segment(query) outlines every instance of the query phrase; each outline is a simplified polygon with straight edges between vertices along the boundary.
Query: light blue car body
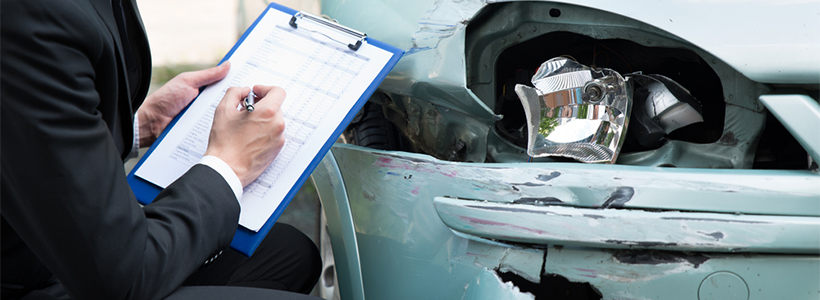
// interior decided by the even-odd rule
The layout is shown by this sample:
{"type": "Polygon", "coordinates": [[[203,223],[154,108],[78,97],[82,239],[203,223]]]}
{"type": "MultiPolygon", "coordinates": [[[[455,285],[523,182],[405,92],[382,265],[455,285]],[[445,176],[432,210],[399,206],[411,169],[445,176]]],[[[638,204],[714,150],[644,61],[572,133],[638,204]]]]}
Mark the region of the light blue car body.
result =
{"type": "Polygon", "coordinates": [[[383,1],[369,0],[324,0],[321,13],[373,37],[407,51],[371,101],[379,103],[422,154],[397,151],[380,151],[347,144],[336,144],[311,175],[325,211],[336,264],[341,299],[535,299],[534,293],[547,290],[546,285],[560,283],[594,291],[602,299],[820,299],[820,173],[812,162],[820,162],[820,106],[815,96],[820,80],[820,3],[803,1],[578,1],[518,2],[467,0],[383,1]],[[554,31],[570,32],[596,39],[624,39],[649,48],[687,49],[709,64],[721,83],[726,110],[722,134],[715,142],[699,143],[671,140],[657,149],[623,154],[615,165],[538,161],[529,163],[519,147],[503,140],[492,125],[504,117],[494,111],[497,82],[492,71],[500,53],[515,45],[554,31]],[[769,111],[806,151],[807,167],[794,170],[754,170],[754,156],[769,111]],[[497,15],[479,14],[489,8],[497,15]]]}

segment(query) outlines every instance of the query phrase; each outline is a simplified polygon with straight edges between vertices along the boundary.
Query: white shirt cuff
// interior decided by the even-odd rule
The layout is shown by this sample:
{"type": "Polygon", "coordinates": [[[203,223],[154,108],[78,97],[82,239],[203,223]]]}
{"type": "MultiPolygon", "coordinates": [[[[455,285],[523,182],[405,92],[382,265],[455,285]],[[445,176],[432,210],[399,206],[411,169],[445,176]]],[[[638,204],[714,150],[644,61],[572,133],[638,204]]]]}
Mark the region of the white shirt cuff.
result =
{"type": "Polygon", "coordinates": [[[216,171],[226,180],[233,191],[238,202],[241,199],[243,194],[243,188],[240,181],[238,177],[232,169],[221,159],[215,156],[209,156],[203,156],[199,163],[210,167],[216,171]]]}
{"type": "Polygon", "coordinates": [[[133,134],[132,147],[131,152],[127,155],[126,159],[138,158],[139,154],[139,125],[138,114],[134,114],[133,130],[133,134]]]}

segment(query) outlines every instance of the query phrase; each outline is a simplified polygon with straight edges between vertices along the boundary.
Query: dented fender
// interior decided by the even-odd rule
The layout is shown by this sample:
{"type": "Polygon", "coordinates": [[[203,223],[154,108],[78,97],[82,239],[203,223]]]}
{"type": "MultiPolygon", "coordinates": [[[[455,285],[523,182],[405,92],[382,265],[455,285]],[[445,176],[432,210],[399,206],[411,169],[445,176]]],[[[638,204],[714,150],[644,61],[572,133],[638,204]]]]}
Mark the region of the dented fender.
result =
{"type": "Polygon", "coordinates": [[[480,295],[494,295],[498,299],[523,299],[558,288],[560,292],[581,292],[599,299],[694,299],[707,295],[739,295],[759,299],[816,299],[820,292],[820,257],[815,253],[788,254],[789,249],[777,250],[776,244],[816,243],[816,221],[804,225],[804,231],[785,229],[773,220],[795,215],[795,220],[816,220],[820,215],[818,200],[820,177],[815,172],[787,171],[679,169],[551,163],[481,164],[444,162],[425,155],[374,150],[337,143],[312,175],[326,214],[339,274],[339,290],[346,299],[453,299],[486,299],[480,295]],[[502,226],[483,221],[474,229],[489,224],[499,229],[500,235],[483,237],[468,230],[459,231],[448,226],[436,198],[456,201],[457,206],[501,207],[506,216],[499,219],[470,210],[452,214],[523,227],[502,226]],[[579,241],[595,236],[605,240],[583,245],[552,241],[538,243],[506,239],[503,235],[537,231],[576,234],[579,241]],[[736,253],[722,251],[740,251],[753,239],[775,239],[766,244],[771,255],[759,251],[736,253]],[[631,209],[651,218],[630,223],[631,209]],[[591,231],[583,234],[573,231],[585,228],[591,231]],[[759,232],[760,227],[773,232],[759,232]],[[683,215],[694,210],[696,215],[683,215]]]}

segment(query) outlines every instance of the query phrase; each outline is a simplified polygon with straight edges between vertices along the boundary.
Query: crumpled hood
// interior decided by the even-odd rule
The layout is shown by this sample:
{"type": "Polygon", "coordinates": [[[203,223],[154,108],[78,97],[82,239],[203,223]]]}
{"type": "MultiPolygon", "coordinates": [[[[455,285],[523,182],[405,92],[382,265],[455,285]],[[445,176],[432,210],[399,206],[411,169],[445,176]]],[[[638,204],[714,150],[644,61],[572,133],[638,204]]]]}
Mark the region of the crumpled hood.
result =
{"type": "MultiPolygon", "coordinates": [[[[820,1],[792,0],[767,1],[763,0],[680,0],[658,1],[624,0],[619,1],[601,0],[583,0],[565,1],[550,1],[589,7],[622,15],[649,24],[683,39],[716,56],[752,80],[765,83],[820,83],[820,1]]],[[[358,0],[325,0],[323,4],[323,12],[333,17],[342,16],[341,23],[366,32],[371,36],[406,50],[410,56],[414,53],[432,49],[462,29],[479,10],[488,4],[512,1],[502,0],[420,0],[416,1],[358,0]]]]}
{"type": "MultiPolygon", "coordinates": [[[[689,0],[655,1],[625,0],[616,1],[596,0],[559,1],[553,1],[585,6],[607,11],[641,21],[666,31],[687,41],[718,57],[752,80],[765,83],[820,83],[820,1],[792,0],[689,0]]],[[[489,0],[489,2],[510,2],[489,0]]]]}

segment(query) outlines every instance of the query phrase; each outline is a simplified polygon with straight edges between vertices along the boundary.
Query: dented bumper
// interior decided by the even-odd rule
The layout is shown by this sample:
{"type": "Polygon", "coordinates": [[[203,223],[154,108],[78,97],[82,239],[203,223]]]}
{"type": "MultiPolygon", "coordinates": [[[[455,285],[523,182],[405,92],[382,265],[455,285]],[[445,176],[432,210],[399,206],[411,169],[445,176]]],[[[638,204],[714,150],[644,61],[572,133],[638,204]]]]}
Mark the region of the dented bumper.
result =
{"type": "Polygon", "coordinates": [[[436,209],[443,222],[454,230],[485,238],[521,243],[551,245],[567,245],[602,248],[625,249],[635,248],[682,251],[721,252],[752,252],[820,254],[820,217],[741,215],[714,213],[621,209],[580,208],[561,206],[540,206],[507,204],[442,197],[435,197],[434,201],[436,209]]]}
{"type": "Polygon", "coordinates": [[[818,192],[820,177],[809,171],[694,170],[567,164],[481,164],[444,162],[425,155],[378,151],[337,143],[312,176],[328,216],[342,299],[532,299],[540,293],[555,292],[587,294],[594,299],[705,299],[707,295],[718,295],[718,299],[775,299],[815,299],[820,291],[820,277],[818,192]],[[691,212],[692,205],[713,202],[716,212],[691,212]],[[588,185],[591,179],[600,184],[588,185]]]}

